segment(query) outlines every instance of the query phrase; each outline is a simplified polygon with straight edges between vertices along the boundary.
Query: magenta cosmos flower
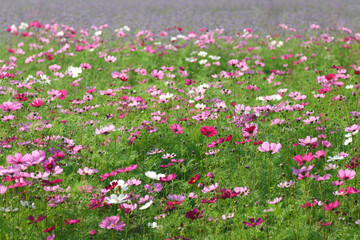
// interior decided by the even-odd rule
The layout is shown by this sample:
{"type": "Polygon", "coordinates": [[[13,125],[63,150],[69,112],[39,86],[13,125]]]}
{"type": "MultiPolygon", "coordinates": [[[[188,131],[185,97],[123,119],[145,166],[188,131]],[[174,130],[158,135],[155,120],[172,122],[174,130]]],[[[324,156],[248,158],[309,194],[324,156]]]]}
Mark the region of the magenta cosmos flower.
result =
{"type": "Polygon", "coordinates": [[[255,227],[259,225],[266,220],[263,220],[260,218],[257,219],[255,223],[255,219],[253,218],[249,218],[250,223],[243,221],[243,225],[244,224],[247,226],[251,227],[255,227]]]}
{"type": "Polygon", "coordinates": [[[212,126],[203,126],[200,130],[201,134],[206,136],[209,137],[215,136],[217,134],[217,130],[212,126]]]}
{"type": "Polygon", "coordinates": [[[186,212],[185,216],[186,218],[190,218],[192,220],[198,219],[204,217],[204,215],[200,215],[204,212],[201,210],[199,210],[195,208],[194,209],[187,212],[186,212]]]}
{"type": "Polygon", "coordinates": [[[269,142],[265,142],[260,146],[259,145],[258,150],[262,152],[271,152],[273,154],[277,152],[279,152],[279,151],[282,147],[283,146],[279,143],[275,144],[277,143],[272,143],[270,144],[269,142]]]}
{"type": "Polygon", "coordinates": [[[9,102],[5,102],[1,104],[0,103],[0,107],[3,112],[15,111],[21,109],[21,103],[17,102],[13,102],[7,101],[9,102]]]}
{"type": "Polygon", "coordinates": [[[339,179],[344,180],[350,180],[354,178],[356,174],[356,171],[350,170],[351,169],[341,170],[343,169],[339,170],[338,174],[337,175],[339,179]]]}
{"type": "Polygon", "coordinates": [[[171,131],[177,134],[181,134],[183,133],[183,129],[180,124],[172,124],[174,125],[170,125],[170,127],[171,131]]]}
{"type": "Polygon", "coordinates": [[[123,231],[123,229],[125,226],[124,221],[121,221],[119,224],[118,221],[120,220],[119,216],[109,216],[111,217],[107,217],[98,225],[102,228],[111,229],[113,229],[117,231],[123,231]]]}
{"type": "Polygon", "coordinates": [[[30,105],[30,106],[35,107],[39,107],[43,105],[44,103],[45,102],[40,99],[35,99],[30,105]]]}

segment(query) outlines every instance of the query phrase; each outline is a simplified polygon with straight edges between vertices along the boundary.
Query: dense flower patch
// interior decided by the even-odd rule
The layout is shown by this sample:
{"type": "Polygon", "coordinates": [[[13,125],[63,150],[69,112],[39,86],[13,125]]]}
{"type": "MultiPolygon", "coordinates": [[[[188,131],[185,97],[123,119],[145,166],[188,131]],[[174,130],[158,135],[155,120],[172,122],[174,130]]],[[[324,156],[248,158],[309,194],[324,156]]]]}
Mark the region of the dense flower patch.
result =
{"type": "Polygon", "coordinates": [[[261,37],[250,27],[229,36],[224,29],[209,30],[205,28],[185,33],[182,28],[176,26],[157,32],[146,30],[133,31],[127,26],[111,31],[104,25],[87,29],[78,29],[57,23],[47,24],[34,21],[7,27],[8,41],[2,45],[0,75],[0,118],[1,122],[0,161],[0,239],[206,239],[216,239],[220,236],[232,239],[316,239],[330,237],[356,239],[360,221],[358,198],[360,192],[358,168],[360,161],[358,150],[360,124],[359,120],[360,34],[344,27],[331,31],[313,23],[300,35],[295,28],[280,23],[278,34],[261,37]]]}

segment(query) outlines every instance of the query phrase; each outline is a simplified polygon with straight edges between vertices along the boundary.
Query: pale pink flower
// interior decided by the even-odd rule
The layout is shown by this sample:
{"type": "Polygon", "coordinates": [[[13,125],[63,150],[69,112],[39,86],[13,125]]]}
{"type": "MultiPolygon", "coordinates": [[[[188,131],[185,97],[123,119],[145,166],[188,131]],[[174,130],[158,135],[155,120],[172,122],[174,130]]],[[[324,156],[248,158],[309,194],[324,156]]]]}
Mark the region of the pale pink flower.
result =
{"type": "Polygon", "coordinates": [[[107,56],[103,59],[107,62],[110,62],[111,63],[116,61],[118,59],[114,56],[108,56],[110,55],[107,56]]]}
{"type": "Polygon", "coordinates": [[[160,80],[163,79],[164,75],[163,71],[155,69],[151,72],[151,75],[155,78],[160,80]]]}
{"type": "Polygon", "coordinates": [[[268,204],[274,204],[279,203],[282,199],[282,197],[277,197],[272,201],[268,201],[268,204]]]}
{"type": "Polygon", "coordinates": [[[271,152],[273,154],[277,152],[279,152],[279,151],[282,147],[283,146],[279,143],[272,143],[270,144],[269,142],[265,142],[260,146],[259,145],[258,150],[262,152],[271,152]]]}
{"type": "Polygon", "coordinates": [[[22,104],[18,102],[13,102],[7,101],[9,102],[5,102],[1,104],[0,103],[0,107],[3,112],[15,111],[21,109],[22,104]]]}
{"type": "Polygon", "coordinates": [[[339,170],[338,174],[337,175],[338,178],[342,180],[350,180],[354,178],[356,174],[356,171],[350,170],[351,169],[341,170],[343,169],[339,170]]]}
{"type": "Polygon", "coordinates": [[[7,187],[5,186],[0,185],[0,194],[5,194],[7,190],[7,187]]]}

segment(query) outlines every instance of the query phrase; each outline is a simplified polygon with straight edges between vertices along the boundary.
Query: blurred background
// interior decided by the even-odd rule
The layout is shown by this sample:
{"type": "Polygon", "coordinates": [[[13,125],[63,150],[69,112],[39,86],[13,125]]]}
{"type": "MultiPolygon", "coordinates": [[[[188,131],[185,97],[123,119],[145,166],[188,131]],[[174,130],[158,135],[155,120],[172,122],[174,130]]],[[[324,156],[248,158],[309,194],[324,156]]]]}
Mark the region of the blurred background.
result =
{"type": "Polygon", "coordinates": [[[38,20],[43,23],[49,23],[53,20],[59,23],[77,27],[89,27],[93,25],[101,25],[107,23],[111,29],[126,25],[134,29],[142,30],[146,29],[157,30],[164,30],[169,27],[178,26],[186,30],[197,30],[204,27],[209,29],[224,28],[230,32],[238,32],[247,27],[252,28],[258,32],[269,33],[278,28],[278,24],[282,23],[297,29],[308,27],[312,23],[318,24],[323,28],[330,27],[334,28],[343,27],[348,27],[354,30],[359,29],[360,17],[359,13],[360,7],[360,0],[250,0],[119,0],[106,0],[102,1],[96,0],[0,0],[1,8],[0,16],[3,27],[13,24],[18,25],[22,22],[38,20]]]}

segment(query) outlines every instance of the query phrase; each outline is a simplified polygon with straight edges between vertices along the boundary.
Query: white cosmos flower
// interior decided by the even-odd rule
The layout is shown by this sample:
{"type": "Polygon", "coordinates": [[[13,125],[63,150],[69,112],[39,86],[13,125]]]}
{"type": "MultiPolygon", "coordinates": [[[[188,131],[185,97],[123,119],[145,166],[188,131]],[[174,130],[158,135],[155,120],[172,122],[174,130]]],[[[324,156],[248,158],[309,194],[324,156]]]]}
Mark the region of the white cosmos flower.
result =
{"type": "Polygon", "coordinates": [[[158,226],[156,222],[150,223],[149,221],[148,226],[149,227],[154,228],[158,228],[158,226]]]}
{"type": "Polygon", "coordinates": [[[159,99],[165,100],[173,97],[173,94],[167,93],[163,95],[160,95],[159,99]]]}
{"type": "Polygon", "coordinates": [[[347,89],[351,89],[355,86],[353,85],[348,85],[344,87],[347,89]]]}
{"type": "Polygon", "coordinates": [[[353,134],[349,133],[345,135],[345,138],[349,138],[353,136],[351,135],[353,134]]]}
{"type": "Polygon", "coordinates": [[[203,84],[198,87],[200,88],[207,89],[211,86],[207,84],[203,84]]]}
{"type": "Polygon", "coordinates": [[[100,31],[97,31],[93,34],[96,36],[101,36],[102,35],[102,31],[98,30],[100,31]]]}
{"type": "Polygon", "coordinates": [[[185,61],[189,62],[193,62],[196,61],[196,58],[192,57],[188,58],[185,58],[185,61]]]}
{"type": "Polygon", "coordinates": [[[152,200],[148,202],[138,209],[143,210],[144,210],[150,207],[154,202],[152,200]]]}
{"type": "Polygon", "coordinates": [[[338,160],[342,160],[345,158],[342,156],[335,155],[334,157],[330,157],[329,155],[327,162],[329,162],[338,160]]]}
{"type": "Polygon", "coordinates": [[[34,203],[28,203],[30,202],[20,200],[21,205],[25,207],[30,207],[34,209],[36,209],[36,207],[34,203]]]}
{"type": "Polygon", "coordinates": [[[111,194],[110,197],[106,197],[105,200],[106,203],[113,204],[119,204],[125,202],[126,202],[127,196],[128,195],[121,194],[118,196],[115,194],[111,194]]]}
{"type": "Polygon", "coordinates": [[[19,27],[20,30],[24,30],[28,28],[29,26],[29,24],[27,23],[22,22],[19,27]]]}
{"type": "Polygon", "coordinates": [[[198,54],[198,56],[205,57],[207,56],[207,52],[203,51],[200,51],[198,54]]]}
{"type": "Polygon", "coordinates": [[[218,56],[209,55],[208,57],[213,60],[220,60],[221,58],[222,57],[218,56]]]}
{"type": "Polygon", "coordinates": [[[128,186],[125,182],[124,180],[114,180],[110,182],[110,185],[116,182],[117,184],[117,186],[113,189],[121,188],[122,191],[124,191],[128,190],[128,186]]]}
{"type": "Polygon", "coordinates": [[[207,106],[205,104],[199,103],[200,104],[196,104],[195,107],[197,109],[201,109],[202,110],[207,106]]]}
{"type": "Polygon", "coordinates": [[[71,72],[72,72],[72,77],[74,78],[78,77],[81,72],[82,74],[82,69],[81,67],[77,67],[69,66],[67,70],[71,72]]]}
{"type": "Polygon", "coordinates": [[[129,28],[126,24],[124,27],[123,25],[123,30],[126,31],[130,31],[131,30],[130,27],[129,28]]]}
{"type": "Polygon", "coordinates": [[[158,173],[160,174],[155,174],[157,173],[153,171],[149,171],[145,173],[146,176],[152,179],[158,180],[162,177],[166,177],[166,175],[164,174],[158,173]]]}
{"type": "Polygon", "coordinates": [[[0,211],[9,212],[15,212],[19,210],[18,208],[6,207],[7,208],[1,207],[0,206],[0,211]]]}
{"type": "Polygon", "coordinates": [[[176,37],[172,37],[171,36],[170,41],[176,41],[178,39],[176,37]]]}
{"type": "Polygon", "coordinates": [[[207,63],[209,61],[207,59],[203,59],[199,61],[199,65],[200,63],[202,65],[207,63]]]}
{"type": "Polygon", "coordinates": [[[280,95],[276,94],[274,95],[272,95],[273,100],[281,100],[282,98],[280,95]]]}
{"type": "Polygon", "coordinates": [[[353,142],[351,141],[353,140],[351,137],[346,139],[345,140],[343,144],[344,145],[348,145],[353,142]]]}

